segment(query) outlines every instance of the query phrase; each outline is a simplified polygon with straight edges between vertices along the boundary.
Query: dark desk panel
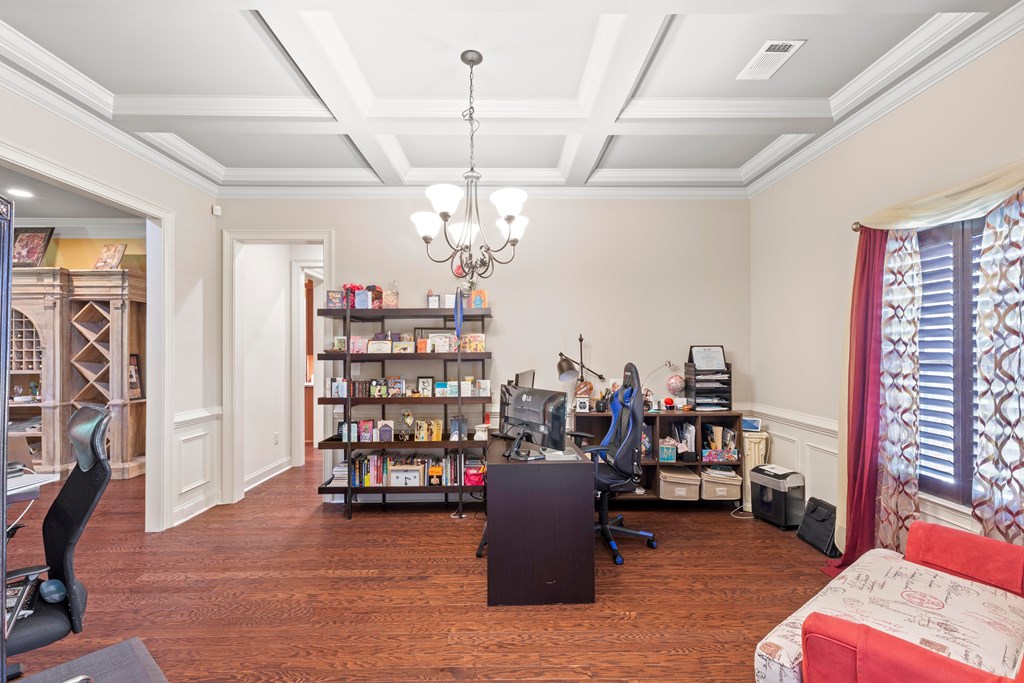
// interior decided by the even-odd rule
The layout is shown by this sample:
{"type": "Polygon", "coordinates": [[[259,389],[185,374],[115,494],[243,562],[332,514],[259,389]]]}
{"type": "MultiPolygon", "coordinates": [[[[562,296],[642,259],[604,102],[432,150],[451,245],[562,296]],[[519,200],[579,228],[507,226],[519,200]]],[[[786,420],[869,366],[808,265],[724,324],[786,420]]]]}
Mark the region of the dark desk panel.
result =
{"type": "Polygon", "coordinates": [[[593,464],[588,461],[510,461],[501,456],[508,443],[499,439],[492,443],[487,452],[488,605],[520,605],[594,602],[594,497],[593,464]]]}

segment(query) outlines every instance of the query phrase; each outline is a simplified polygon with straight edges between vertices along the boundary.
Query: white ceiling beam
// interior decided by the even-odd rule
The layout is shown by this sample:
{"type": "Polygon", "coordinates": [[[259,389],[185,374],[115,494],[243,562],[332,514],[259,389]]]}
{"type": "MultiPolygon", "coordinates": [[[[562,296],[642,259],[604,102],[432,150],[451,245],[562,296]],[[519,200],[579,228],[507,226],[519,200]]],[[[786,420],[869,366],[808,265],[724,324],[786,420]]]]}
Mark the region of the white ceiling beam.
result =
{"type": "Polygon", "coordinates": [[[26,37],[5,22],[0,22],[0,56],[11,62],[60,92],[108,119],[112,114],[114,99],[113,93],[26,37]]]}
{"type": "Polygon", "coordinates": [[[315,97],[292,96],[262,97],[237,96],[233,97],[153,96],[117,95],[114,100],[114,117],[201,117],[272,118],[333,119],[329,110],[315,97]]]}
{"type": "Polygon", "coordinates": [[[832,119],[832,107],[828,98],[638,98],[630,101],[619,117],[619,121],[667,121],[685,119],[744,119],[771,118],[832,119]]]}
{"type": "Polygon", "coordinates": [[[235,167],[226,169],[223,185],[315,186],[320,185],[363,186],[380,186],[380,181],[371,170],[363,168],[252,168],[235,167]]]}
{"type": "Polygon", "coordinates": [[[608,132],[612,135],[756,135],[777,135],[789,133],[821,133],[832,127],[833,123],[830,119],[687,119],[671,121],[619,121],[609,125],[608,132]]]}
{"type": "Polygon", "coordinates": [[[833,118],[838,119],[877,93],[956,37],[962,34],[987,15],[983,13],[948,13],[936,14],[836,92],[829,100],[833,118]]]}
{"type": "MultiPolygon", "coordinates": [[[[565,178],[557,168],[477,168],[481,176],[480,187],[497,187],[511,185],[544,186],[557,186],[565,184],[565,178]]],[[[436,183],[451,183],[459,178],[466,172],[466,168],[438,168],[421,167],[410,169],[404,178],[408,185],[428,185],[436,183]]]]}
{"type": "Polygon", "coordinates": [[[738,186],[743,182],[739,169],[699,169],[598,169],[593,172],[588,181],[588,186],[629,186],[650,187],[734,184],[738,186]]]}
{"type": "Polygon", "coordinates": [[[366,113],[372,101],[372,93],[341,34],[332,12],[298,13],[288,8],[267,8],[260,11],[262,18],[310,85],[335,118],[346,126],[351,141],[380,180],[389,186],[403,182],[399,172],[394,168],[372,132],[365,128],[366,113]]]}
{"type": "MultiPolygon", "coordinates": [[[[486,112],[486,122],[529,120],[585,120],[587,116],[576,99],[543,99],[475,98],[475,105],[482,112],[486,112]]],[[[453,98],[378,98],[370,105],[366,119],[373,121],[405,120],[418,122],[439,119],[454,119],[466,127],[459,114],[466,108],[466,100],[453,98]]]]}
{"type": "Polygon", "coordinates": [[[740,167],[739,174],[744,184],[749,182],[770,168],[800,147],[808,140],[814,136],[810,134],[782,134],[740,167]]]}
{"type": "Polygon", "coordinates": [[[140,133],[139,137],[151,144],[180,162],[205,175],[219,184],[223,182],[226,170],[224,166],[175,134],[169,133],[140,133]]]}
{"type": "Polygon", "coordinates": [[[617,38],[601,82],[592,98],[589,121],[581,136],[571,160],[565,159],[568,168],[566,182],[570,185],[584,185],[596,167],[607,143],[609,126],[616,121],[638,84],[667,23],[665,15],[629,15],[616,33],[617,38]]]}

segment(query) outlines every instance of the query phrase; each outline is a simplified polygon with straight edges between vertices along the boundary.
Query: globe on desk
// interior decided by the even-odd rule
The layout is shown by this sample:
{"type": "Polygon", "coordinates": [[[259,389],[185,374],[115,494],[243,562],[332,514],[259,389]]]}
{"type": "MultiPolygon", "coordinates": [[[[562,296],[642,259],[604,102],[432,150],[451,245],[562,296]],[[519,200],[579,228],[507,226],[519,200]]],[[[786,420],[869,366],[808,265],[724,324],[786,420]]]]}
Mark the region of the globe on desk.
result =
{"type": "Polygon", "coordinates": [[[685,380],[680,375],[672,375],[667,379],[666,386],[667,389],[671,394],[676,395],[683,393],[685,386],[685,380]]]}

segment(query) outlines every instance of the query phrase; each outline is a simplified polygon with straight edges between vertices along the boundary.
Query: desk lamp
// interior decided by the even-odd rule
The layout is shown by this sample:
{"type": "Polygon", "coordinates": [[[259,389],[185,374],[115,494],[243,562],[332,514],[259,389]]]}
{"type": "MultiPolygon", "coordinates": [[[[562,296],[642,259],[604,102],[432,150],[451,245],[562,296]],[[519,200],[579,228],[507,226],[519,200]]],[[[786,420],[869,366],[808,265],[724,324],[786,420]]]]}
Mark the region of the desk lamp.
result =
{"type": "Polygon", "coordinates": [[[571,381],[575,376],[578,384],[584,382],[584,372],[589,372],[602,381],[605,381],[605,376],[584,365],[583,360],[583,344],[584,338],[581,332],[579,336],[580,354],[580,360],[576,361],[570,358],[563,353],[559,352],[559,360],[557,366],[557,370],[560,381],[571,381]]]}

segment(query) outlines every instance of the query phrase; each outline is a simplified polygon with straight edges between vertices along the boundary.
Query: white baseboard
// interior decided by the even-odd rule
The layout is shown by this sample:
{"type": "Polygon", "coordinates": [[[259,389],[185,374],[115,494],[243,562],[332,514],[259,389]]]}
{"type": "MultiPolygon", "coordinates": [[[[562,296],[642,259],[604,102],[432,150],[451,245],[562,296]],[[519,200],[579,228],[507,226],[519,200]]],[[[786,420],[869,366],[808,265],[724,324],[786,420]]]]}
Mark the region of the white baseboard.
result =
{"type": "Polygon", "coordinates": [[[285,457],[280,460],[270,464],[251,474],[245,477],[244,483],[245,491],[249,490],[287,470],[291,467],[291,457],[285,457]]]}

